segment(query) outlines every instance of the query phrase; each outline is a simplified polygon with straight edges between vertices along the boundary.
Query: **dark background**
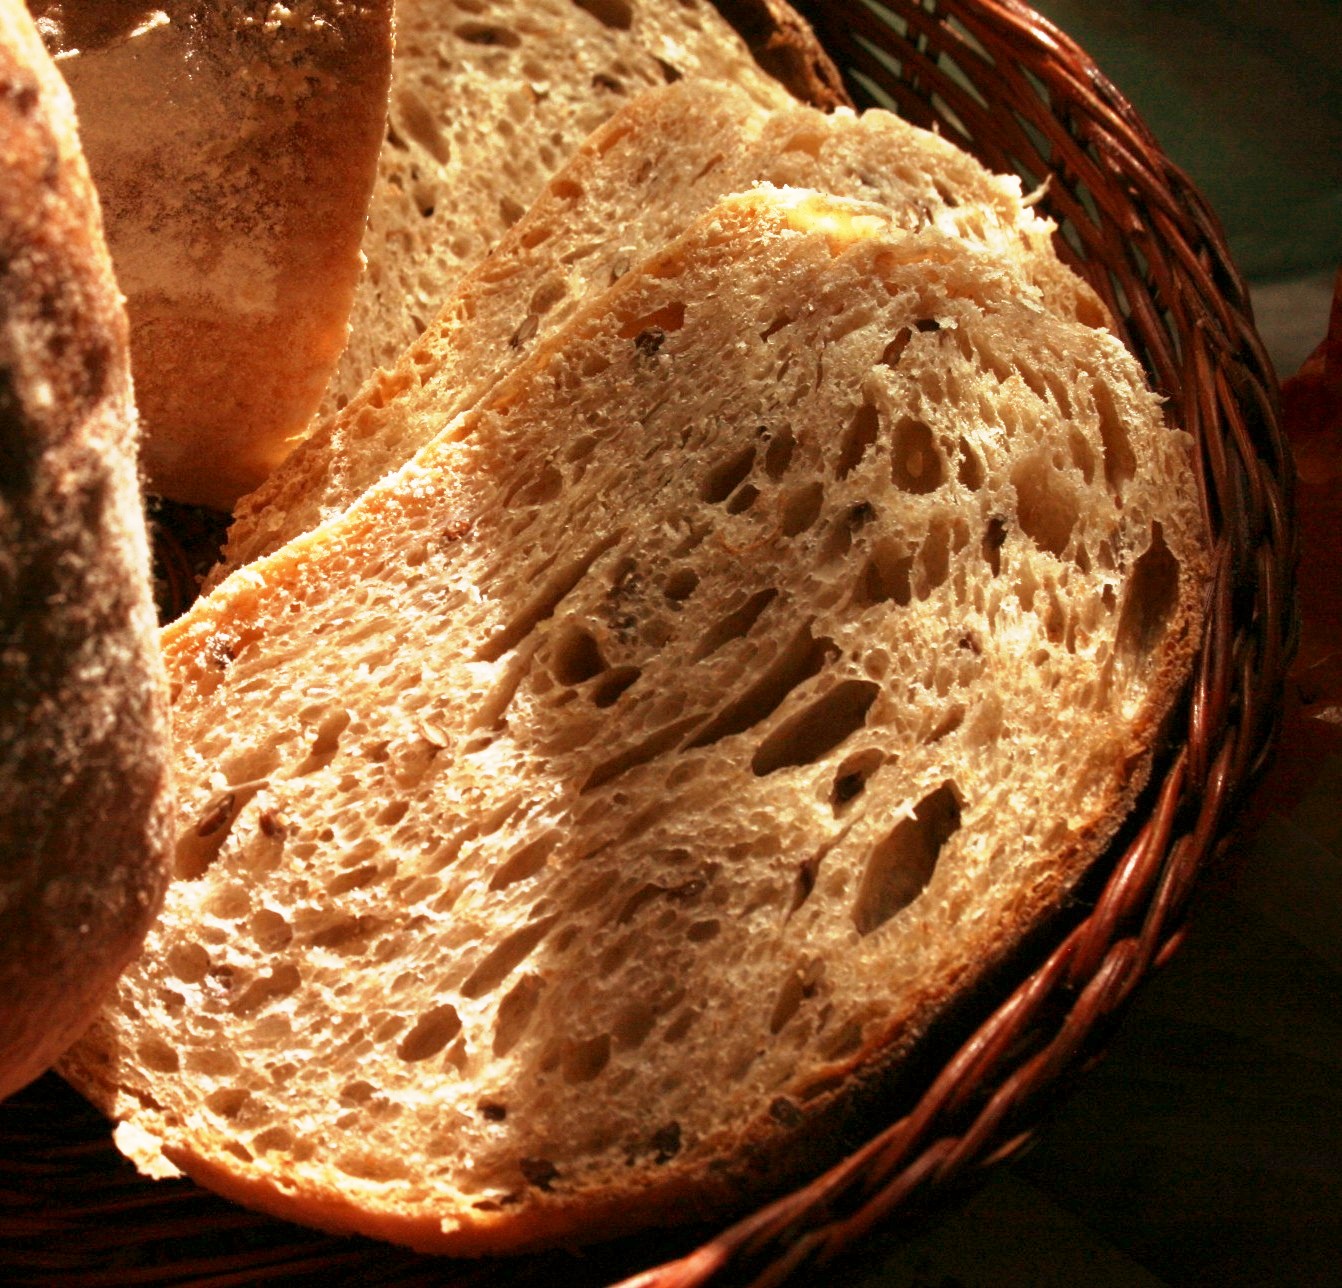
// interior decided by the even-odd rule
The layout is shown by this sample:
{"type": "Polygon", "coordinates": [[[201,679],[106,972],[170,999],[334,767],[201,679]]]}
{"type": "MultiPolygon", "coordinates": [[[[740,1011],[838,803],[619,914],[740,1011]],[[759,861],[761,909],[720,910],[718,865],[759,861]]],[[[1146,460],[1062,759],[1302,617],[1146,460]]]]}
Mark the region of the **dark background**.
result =
{"type": "MultiPolygon", "coordinates": [[[[854,1288],[1124,1288],[1342,1285],[1342,756],[1304,765],[1304,798],[1282,792],[1280,777],[1268,781],[1255,829],[1232,846],[1195,903],[1188,940],[1174,960],[1140,995],[1105,1061],[1057,1111],[1029,1154],[998,1171],[980,1192],[911,1235],[886,1235],[861,1247],[837,1279],[854,1288]]],[[[1325,333],[1334,278],[1342,262],[1342,5],[1335,0],[1184,0],[1038,0],[1036,7],[1083,46],[1140,111],[1170,156],[1193,177],[1223,221],[1236,262],[1251,284],[1257,320],[1281,377],[1292,374],[1325,333]]],[[[1287,744],[1281,754],[1298,768],[1305,749],[1287,744]]],[[[1339,558],[1339,548],[1304,556],[1339,558]]]]}

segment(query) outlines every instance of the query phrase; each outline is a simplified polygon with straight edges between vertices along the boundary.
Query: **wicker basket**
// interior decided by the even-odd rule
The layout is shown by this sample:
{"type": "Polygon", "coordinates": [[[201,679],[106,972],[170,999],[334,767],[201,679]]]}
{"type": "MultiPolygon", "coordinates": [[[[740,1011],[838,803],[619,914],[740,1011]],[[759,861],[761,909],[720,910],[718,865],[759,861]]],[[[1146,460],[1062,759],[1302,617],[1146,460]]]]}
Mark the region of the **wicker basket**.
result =
{"type": "Polygon", "coordinates": [[[890,1105],[885,1128],[829,1173],[704,1243],[704,1231],[635,1240],[587,1254],[463,1267],[360,1240],[326,1237],[237,1209],[185,1183],[143,1183],[112,1149],[105,1123],[50,1077],[0,1107],[0,1278],[10,1283],[149,1284],[594,1284],[635,1274],[640,1288],[808,1281],[817,1267],[895,1213],[906,1217],[1020,1148],[1043,1109],[1100,1051],[1135,987],[1177,945],[1190,892],[1273,741],[1284,669],[1293,645],[1291,468],[1276,422],[1274,380],[1217,221],[1184,176],[1167,160],[1129,105],[1074,43],[1017,0],[816,0],[799,4],[858,102],[886,105],[960,143],[996,170],[1019,173],[1060,227],[1062,253],[1106,299],[1128,342],[1197,444],[1202,508],[1215,560],[1209,623],[1173,753],[1156,775],[1137,824],[1122,837],[1085,907],[1041,945],[944,1065],[906,1102],[890,1105]]]}

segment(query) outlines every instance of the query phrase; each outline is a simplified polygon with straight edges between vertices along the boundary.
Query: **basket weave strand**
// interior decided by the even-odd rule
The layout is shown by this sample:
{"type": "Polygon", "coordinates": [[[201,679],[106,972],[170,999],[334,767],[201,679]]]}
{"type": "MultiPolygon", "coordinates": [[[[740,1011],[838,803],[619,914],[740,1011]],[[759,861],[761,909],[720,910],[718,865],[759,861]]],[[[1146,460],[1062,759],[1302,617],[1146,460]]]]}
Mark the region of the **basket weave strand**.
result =
{"type": "MultiPolygon", "coordinates": [[[[1099,1055],[1137,986],[1177,948],[1195,880],[1223,842],[1236,804],[1260,769],[1275,734],[1284,669],[1293,651],[1291,467],[1277,423],[1275,382],[1217,220],[1185,175],[1167,159],[1128,102],[1069,38],[1017,0],[815,0],[798,4],[860,103],[891,105],[916,124],[939,130],[999,172],[1016,173],[1060,229],[1059,252],[1097,290],[1178,423],[1194,437],[1203,518],[1213,558],[1205,635],[1167,762],[1157,766],[1138,823],[1123,834],[1093,889],[968,1032],[921,1093],[887,1106],[884,1129],[827,1173],[696,1248],[643,1242],[586,1258],[456,1266],[359,1240],[337,1240],[236,1209],[184,1183],[143,1183],[112,1149],[103,1124],[50,1079],[0,1107],[0,1278],[13,1283],[154,1284],[564,1285],[608,1282],[663,1256],[664,1263],[624,1281],[631,1288],[699,1288],[803,1282],[881,1222],[918,1211],[1022,1148],[1044,1109],[1099,1055]]],[[[170,551],[164,579],[189,584],[190,558],[170,551]]],[[[758,10],[768,0],[734,0],[731,7],[758,10]]]]}

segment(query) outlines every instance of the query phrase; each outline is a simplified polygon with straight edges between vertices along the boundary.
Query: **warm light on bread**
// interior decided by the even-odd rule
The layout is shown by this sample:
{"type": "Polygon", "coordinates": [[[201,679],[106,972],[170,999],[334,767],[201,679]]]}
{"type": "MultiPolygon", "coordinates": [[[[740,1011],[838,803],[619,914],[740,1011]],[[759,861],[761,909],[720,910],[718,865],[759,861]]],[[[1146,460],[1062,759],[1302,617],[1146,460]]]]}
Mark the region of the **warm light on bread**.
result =
{"type": "Polygon", "coordinates": [[[1134,360],[1108,332],[1044,308],[1022,284],[1019,262],[931,227],[909,232],[879,206],[768,188],[725,200],[567,320],[489,393],[341,516],[232,576],[165,632],[182,799],[174,880],[159,928],[66,1075],[119,1120],[143,1164],[177,1166],[223,1193],[287,1217],[454,1252],[504,1251],[739,1208],[836,1148],[836,1127],[946,1010],[1060,904],[1130,811],[1193,650],[1205,567],[1185,435],[1168,427],[1134,360]]]}

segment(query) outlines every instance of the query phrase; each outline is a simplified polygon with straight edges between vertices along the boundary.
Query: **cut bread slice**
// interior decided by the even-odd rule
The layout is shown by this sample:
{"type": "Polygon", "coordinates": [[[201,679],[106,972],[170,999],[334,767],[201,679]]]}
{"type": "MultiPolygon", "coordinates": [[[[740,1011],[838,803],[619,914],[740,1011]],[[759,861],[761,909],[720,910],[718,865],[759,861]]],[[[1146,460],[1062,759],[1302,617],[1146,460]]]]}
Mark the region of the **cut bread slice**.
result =
{"type": "Polygon", "coordinates": [[[105,214],[113,262],[128,303],[137,402],[145,428],[142,457],[150,486],[164,497],[226,509],[261,482],[306,430],[345,344],[367,208],[386,122],[391,61],[391,0],[310,0],[273,10],[236,0],[184,0],[142,5],[113,0],[32,0],[31,7],[75,97],[85,149],[105,214]]]}
{"type": "Polygon", "coordinates": [[[902,231],[875,205],[763,188],[725,201],[572,321],[471,411],[342,516],[234,575],[164,632],[184,811],[165,917],[67,1076],[122,1123],[117,1140],[149,1170],[180,1168],[221,1193],[294,1219],[463,1254],[515,1250],[729,1210],[824,1158],[849,1110],[913,1049],[930,1024],[1059,905],[1129,811],[1194,647],[1205,568],[1185,435],[1167,428],[1135,362],[1112,336],[1022,300],[1015,267],[935,230],[902,231]]]}
{"type": "Polygon", "coordinates": [[[1024,206],[1018,180],[994,176],[963,150],[886,112],[838,110],[828,115],[803,105],[767,115],[731,86],[681,83],[638,98],[590,137],[486,262],[463,280],[429,329],[390,371],[376,375],[348,407],[318,428],[262,486],[239,504],[222,563],[207,584],[338,513],[427,442],[451,416],[473,405],[502,375],[553,334],[585,299],[600,292],[723,197],[761,181],[880,201],[905,228],[935,227],[1001,252],[1017,263],[1023,280],[1049,308],[1097,326],[1106,320],[1103,308],[1090,288],[1058,260],[1050,240],[1053,227],[1024,206]]]}
{"type": "Polygon", "coordinates": [[[401,0],[397,7],[397,33],[388,139],[381,155],[364,244],[367,266],[358,286],[351,316],[351,335],[321,409],[326,415],[347,403],[372,373],[395,362],[435,316],[457,282],[527,210],[552,175],[587,135],[639,91],[671,81],[709,79],[735,83],[761,105],[780,106],[793,101],[785,88],[760,69],[742,39],[706,0],[494,0],[401,0]]]}
{"type": "Polygon", "coordinates": [[[174,824],[169,773],[167,693],[158,649],[136,463],[136,420],[131,394],[126,318],[109,260],[96,198],[80,149],[71,99],[20,0],[0,0],[0,1099],[38,1076],[81,1034],[149,927],[166,883],[174,824]]]}

